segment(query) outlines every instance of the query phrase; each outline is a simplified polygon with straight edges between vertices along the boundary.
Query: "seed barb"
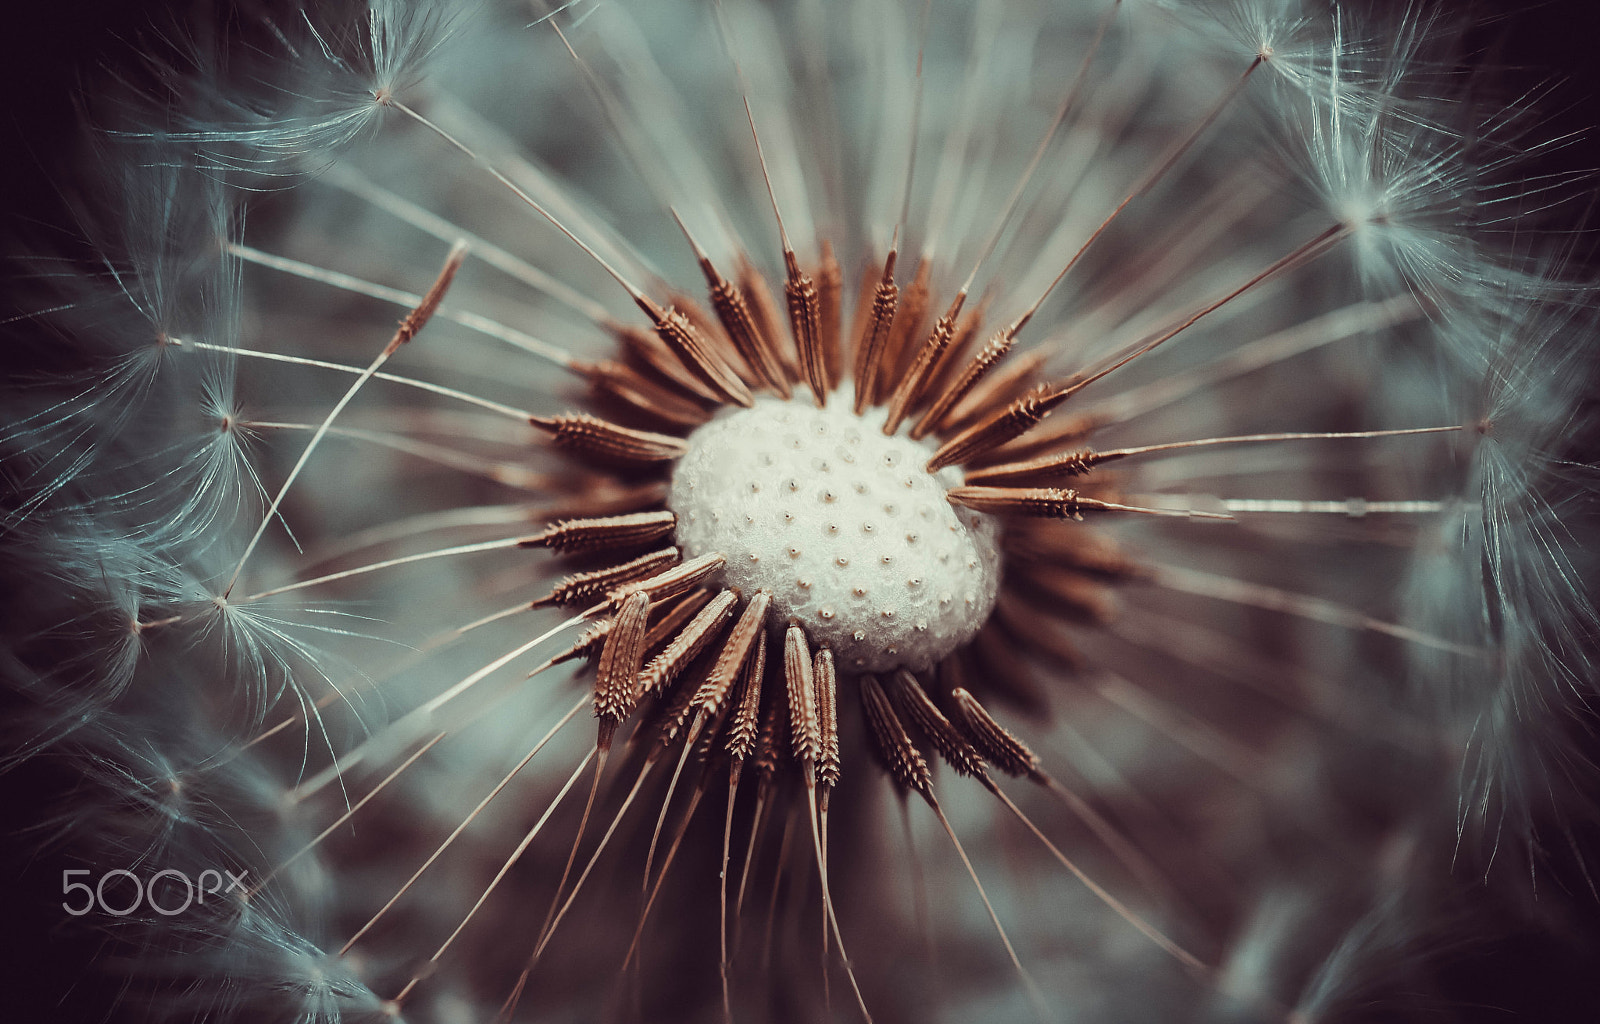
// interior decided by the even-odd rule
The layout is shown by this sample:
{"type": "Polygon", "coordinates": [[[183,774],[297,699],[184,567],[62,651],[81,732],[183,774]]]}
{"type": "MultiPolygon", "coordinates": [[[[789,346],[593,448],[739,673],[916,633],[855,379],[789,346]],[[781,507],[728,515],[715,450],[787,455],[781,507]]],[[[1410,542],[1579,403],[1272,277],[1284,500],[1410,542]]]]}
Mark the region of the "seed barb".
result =
{"type": "MultiPolygon", "coordinates": [[[[743,101],[758,161],[780,235],[786,271],[785,297],[797,350],[801,375],[812,391],[817,408],[824,407],[829,388],[825,358],[822,347],[820,297],[814,280],[801,269],[785,226],[749,100],[748,91],[744,90],[743,101]]],[[[735,60],[735,66],[743,87],[743,73],[735,60]]]]}
{"type": "Polygon", "coordinates": [[[997,723],[986,709],[964,688],[958,687],[951,692],[956,721],[965,737],[986,760],[1008,775],[1039,780],[1042,774],[1037,757],[1024,743],[997,723]]]}
{"type": "Polygon", "coordinates": [[[814,674],[814,664],[804,632],[799,625],[791,624],[786,631],[784,669],[791,730],[791,749],[796,760],[807,766],[815,765],[821,758],[821,726],[817,703],[814,674]]]}
{"type": "Polygon", "coordinates": [[[877,381],[887,359],[886,352],[899,301],[899,290],[894,280],[894,271],[898,253],[891,247],[885,260],[883,272],[875,287],[868,315],[859,339],[855,367],[856,382],[854,410],[858,416],[872,403],[877,381]]]}
{"type": "Polygon", "coordinates": [[[610,328],[629,360],[652,372],[662,383],[670,385],[686,397],[710,405],[722,404],[723,399],[716,391],[688,370],[654,331],[629,325],[611,324],[610,328]]]}
{"type": "MultiPolygon", "coordinates": [[[[693,684],[669,689],[670,699],[658,708],[655,720],[657,742],[650,757],[662,757],[677,746],[689,723],[693,697],[697,689],[693,684]]],[[[680,762],[686,762],[694,736],[690,734],[680,754],[680,762]]],[[[671,788],[667,795],[670,802],[671,788]]]]}
{"type": "Polygon", "coordinates": [[[858,683],[865,717],[876,747],[892,779],[903,789],[914,791],[926,797],[932,793],[932,775],[926,760],[913,742],[876,677],[868,674],[859,677],[858,683]]]}
{"type": "Polygon", "coordinates": [[[469,250],[468,243],[458,240],[453,245],[440,272],[420,302],[401,319],[394,335],[383,353],[389,355],[416,336],[428,322],[441,304],[469,250]]]}
{"type": "Polygon", "coordinates": [[[927,464],[928,471],[933,472],[950,465],[965,464],[980,455],[1025,433],[1051,412],[1066,397],[1045,385],[1040,385],[997,412],[962,431],[945,443],[927,464]]]}
{"type": "Polygon", "coordinates": [[[798,351],[801,372],[813,395],[818,408],[824,407],[829,386],[822,336],[820,298],[814,279],[803,271],[793,250],[785,249],[784,256],[786,271],[785,298],[798,351]]]}
{"type": "Polygon", "coordinates": [[[656,333],[684,366],[725,399],[748,408],[753,404],[753,397],[748,388],[726,361],[722,359],[704,332],[693,323],[691,319],[675,307],[669,307],[659,313],[655,325],[656,333]]]}
{"type": "Polygon", "coordinates": [[[759,385],[774,390],[786,399],[790,397],[790,391],[784,370],[768,335],[760,327],[742,290],[721,275],[707,254],[690,232],[674,208],[672,214],[693,250],[706,281],[712,306],[734,347],[754,374],[759,385]]]}
{"type": "Polygon", "coordinates": [[[749,602],[730,633],[726,643],[709,673],[693,697],[692,708],[712,720],[720,713],[723,703],[732,689],[764,628],[766,611],[770,602],[770,595],[759,591],[749,602]]]}
{"type": "Polygon", "coordinates": [[[963,310],[957,319],[952,340],[934,370],[924,391],[929,403],[949,387],[955,384],[964,371],[970,359],[970,351],[986,320],[993,298],[993,289],[984,293],[975,307],[963,310]]]}
{"type": "Polygon", "coordinates": [[[646,579],[678,562],[681,553],[675,546],[642,555],[617,565],[571,574],[558,582],[549,595],[532,602],[531,607],[574,604],[634,581],[646,579]]]}
{"type": "Polygon", "coordinates": [[[653,608],[665,610],[656,623],[652,624],[646,637],[646,653],[658,651],[688,623],[714,596],[709,588],[699,588],[677,599],[654,602],[653,608]]]}
{"type": "Polygon", "coordinates": [[[978,511],[1001,515],[1021,515],[1034,517],[1079,520],[1083,511],[1118,511],[1163,516],[1231,520],[1232,515],[1179,509],[1163,509],[1132,506],[1083,496],[1077,490],[1052,488],[1019,488],[976,486],[960,486],[947,491],[947,499],[978,511]]]}
{"type": "Polygon", "coordinates": [[[581,633],[577,640],[563,651],[545,661],[528,673],[527,678],[532,678],[554,666],[579,657],[589,658],[598,652],[614,626],[614,619],[605,619],[595,623],[581,633]]]}
{"type": "Polygon", "coordinates": [[[1099,412],[1084,412],[1066,416],[1052,417],[1050,421],[1026,435],[991,452],[989,457],[996,462],[1021,462],[1034,458],[1058,454],[1067,446],[1080,444],[1111,421],[1099,412]]]}
{"type": "Polygon", "coordinates": [[[711,289],[711,301],[735,345],[762,383],[787,399],[791,392],[785,371],[776,353],[755,321],[749,305],[744,296],[736,287],[726,280],[719,280],[711,289]]]}
{"type": "Polygon", "coordinates": [[[956,380],[943,391],[914,427],[911,436],[919,440],[943,428],[950,414],[959,402],[968,395],[985,376],[1008,355],[1014,346],[1015,334],[1008,327],[997,332],[972,358],[956,380]]]}
{"type": "Polygon", "coordinates": [[[741,763],[755,752],[760,723],[762,683],[765,672],[767,649],[767,632],[764,628],[757,631],[752,653],[746,660],[741,675],[739,700],[727,733],[727,750],[733,761],[733,770],[737,771],[741,763]]]}
{"type": "Polygon", "coordinates": [[[970,395],[955,407],[948,418],[945,426],[946,432],[956,432],[970,426],[985,415],[1019,398],[1036,385],[1036,378],[1048,358],[1048,349],[1037,349],[1011,361],[979,382],[970,395]]]}
{"type": "MultiPolygon", "coordinates": [[[[1445,426],[1365,431],[1330,432],[1286,432],[1214,437],[1101,451],[1084,449],[980,468],[965,473],[967,482],[1012,480],[1033,477],[1052,477],[1084,475],[1098,464],[1130,457],[1217,446],[1311,440],[1368,439],[1456,432],[1462,429],[1458,424],[1445,426]]],[[[1091,423],[1085,426],[1090,429],[1099,424],[1091,423]]]]}
{"type": "Polygon", "coordinates": [[[721,628],[737,601],[737,593],[732,590],[723,590],[707,604],[667,646],[663,651],[655,656],[639,675],[640,688],[643,692],[661,694],[676,676],[713,642],[720,636],[721,628]]]}
{"type": "Polygon", "coordinates": [[[764,785],[770,785],[775,778],[781,763],[787,721],[785,700],[781,695],[769,700],[761,716],[761,723],[755,742],[753,761],[764,785]]]}
{"type": "MultiPolygon", "coordinates": [[[[821,757],[815,771],[815,818],[814,827],[817,837],[818,863],[822,876],[826,881],[829,846],[829,814],[832,792],[839,782],[841,766],[837,711],[837,685],[832,652],[825,647],[816,653],[814,664],[814,679],[817,696],[821,757]]],[[[828,954],[828,919],[833,911],[829,903],[825,908],[821,946],[824,959],[828,954]]],[[[842,940],[840,947],[843,956],[842,940]]]]}
{"type": "Polygon", "coordinates": [[[726,562],[726,556],[719,552],[712,552],[674,566],[639,583],[609,590],[606,606],[619,605],[633,590],[643,590],[650,593],[653,601],[660,602],[693,589],[709,577],[719,571],[726,562]]]}
{"type": "Polygon", "coordinates": [[[837,679],[832,652],[825,648],[817,652],[814,664],[814,681],[817,699],[821,756],[817,766],[817,782],[830,789],[838,785],[841,775],[841,756],[837,707],[837,679]]]}
{"type": "Polygon", "coordinates": [[[1085,449],[973,469],[966,472],[965,477],[969,483],[993,484],[1030,479],[1052,479],[1084,475],[1106,457],[1099,453],[1085,449]]]}
{"type": "Polygon", "coordinates": [[[585,413],[574,413],[553,417],[529,416],[529,421],[533,426],[550,434],[555,445],[583,456],[599,458],[614,462],[651,464],[674,461],[688,452],[688,445],[683,439],[664,434],[626,428],[585,413]]]}
{"type": "Polygon", "coordinates": [[[940,364],[955,335],[959,314],[966,297],[965,292],[957,294],[946,314],[939,318],[912,365],[891,395],[888,415],[883,430],[886,435],[892,435],[898,430],[914,403],[921,398],[926,385],[940,364]]]}
{"type": "Polygon", "coordinates": [[[943,760],[960,774],[982,780],[987,777],[981,757],[935,705],[923,686],[910,672],[900,669],[890,675],[885,683],[893,706],[926,737],[943,760]]]}
{"type": "Polygon", "coordinates": [[[644,654],[644,641],[651,600],[645,591],[635,591],[623,603],[602,649],[596,676],[593,701],[595,717],[600,720],[600,746],[604,751],[609,749],[617,727],[632,711],[640,695],[637,679],[644,654]]]}
{"type": "Polygon", "coordinates": [[[689,321],[705,340],[711,352],[725,363],[741,381],[747,384],[752,380],[751,372],[727,336],[718,319],[693,296],[687,292],[673,291],[669,293],[669,303],[689,321]]]}
{"type": "Polygon", "coordinates": [[[551,525],[542,534],[523,542],[523,547],[542,547],[562,552],[579,552],[602,548],[623,548],[652,542],[672,534],[676,524],[676,517],[669,509],[618,516],[564,520],[551,525]]]}
{"type": "Polygon", "coordinates": [[[957,726],[990,763],[1012,777],[1026,778],[1050,792],[1064,803],[1075,816],[1082,820],[1131,873],[1153,894],[1171,900],[1171,887],[1158,868],[1131,842],[1083,798],[1047,774],[1038,758],[1020,739],[1000,725],[984,707],[965,688],[957,687],[951,693],[957,726]]]}

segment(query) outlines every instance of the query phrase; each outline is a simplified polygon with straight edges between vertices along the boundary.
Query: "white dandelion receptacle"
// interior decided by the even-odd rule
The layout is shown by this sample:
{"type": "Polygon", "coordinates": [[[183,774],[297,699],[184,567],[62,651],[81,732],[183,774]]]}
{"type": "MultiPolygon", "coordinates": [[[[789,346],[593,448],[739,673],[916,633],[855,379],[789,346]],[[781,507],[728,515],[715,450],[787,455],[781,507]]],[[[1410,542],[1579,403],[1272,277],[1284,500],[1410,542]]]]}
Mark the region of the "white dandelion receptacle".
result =
{"type": "Polygon", "coordinates": [[[733,411],[690,434],[688,452],[674,467],[668,506],[678,515],[678,536],[687,555],[730,551],[726,581],[745,592],[770,591],[778,621],[800,620],[813,642],[831,649],[841,669],[882,673],[902,666],[924,672],[975,635],[992,610],[998,582],[997,526],[989,516],[952,506],[945,496],[960,474],[950,468],[931,475],[923,468],[934,447],[881,433],[881,422],[856,417],[839,401],[820,411],[809,403],[762,399],[751,410],[733,411]]]}

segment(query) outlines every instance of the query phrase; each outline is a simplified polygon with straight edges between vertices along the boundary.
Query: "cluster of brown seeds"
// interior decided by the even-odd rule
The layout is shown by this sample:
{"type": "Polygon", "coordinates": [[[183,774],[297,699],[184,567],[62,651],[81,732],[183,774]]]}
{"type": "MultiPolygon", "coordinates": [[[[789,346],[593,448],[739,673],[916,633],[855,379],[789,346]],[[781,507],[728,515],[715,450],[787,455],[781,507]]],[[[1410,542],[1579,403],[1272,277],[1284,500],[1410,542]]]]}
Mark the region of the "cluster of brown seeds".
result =
{"type": "Polygon", "coordinates": [[[612,466],[621,486],[569,503],[570,515],[524,543],[586,560],[533,605],[570,605],[593,623],[546,666],[584,657],[594,663],[593,706],[602,761],[624,725],[634,721],[629,753],[644,760],[640,778],[671,752],[679,752],[675,784],[691,758],[701,766],[693,807],[714,777],[728,780],[729,819],[747,761],[757,777],[756,807],[765,810],[787,793],[808,802],[826,898],[825,840],[830,793],[841,781],[840,709],[858,701],[876,755],[897,788],[918,794],[941,816],[928,751],[1013,806],[990,780],[987,766],[1058,789],[1025,745],[996,721],[979,699],[1040,711],[1047,701],[1014,650],[1071,668],[1078,658],[1062,626],[1100,621],[1108,612],[1107,587],[1141,572],[1105,536],[1040,520],[1079,519],[1087,511],[1126,510],[1107,489],[1091,493],[1052,486],[1119,455],[1074,448],[1096,426],[1089,417],[1072,420],[1038,438],[1028,433],[1081,384],[1033,386],[1037,360],[1007,360],[1022,321],[1001,328],[977,347],[982,310],[964,313],[964,291],[930,324],[930,271],[924,262],[903,294],[894,279],[896,256],[891,251],[879,276],[869,268],[852,327],[854,410],[888,405],[883,433],[937,438],[924,471],[962,466],[969,484],[947,490],[949,501],[1003,519],[1003,549],[1011,555],[995,612],[972,640],[921,676],[902,668],[879,674],[842,674],[830,649],[816,645],[798,622],[776,621],[767,592],[745,594],[718,584],[729,552],[710,552],[688,559],[671,542],[676,517],[664,505],[672,466],[689,448],[683,436],[730,406],[750,407],[759,391],[818,405],[842,400],[842,272],[828,245],[814,275],[802,269],[792,249],[785,250],[788,331],[782,328],[769,285],[746,259],[733,283],[695,246],[716,316],[679,294],[668,308],[636,295],[654,330],[617,326],[621,359],[582,366],[604,419],[584,412],[531,420],[559,448],[581,462],[612,466]]]}
{"type": "MultiPolygon", "coordinates": [[[[749,406],[757,390],[788,397],[802,385],[820,408],[839,388],[841,325],[838,264],[825,246],[823,264],[814,275],[802,270],[792,250],[786,252],[789,331],[780,331],[770,289],[746,260],[737,285],[721,275],[699,248],[716,318],[682,295],[668,308],[640,300],[655,330],[617,329],[623,359],[584,367],[606,419],[582,413],[532,420],[558,447],[580,459],[614,466],[641,507],[618,512],[614,493],[606,493],[606,509],[581,507],[528,543],[570,554],[606,553],[606,564],[573,572],[536,604],[574,605],[598,621],[555,662],[580,656],[596,658],[595,705],[605,743],[646,697],[667,703],[665,729],[676,732],[691,711],[704,720],[698,732],[724,730],[729,749],[745,750],[756,727],[738,710],[722,722],[724,706],[734,686],[760,694],[765,635],[789,633],[783,663],[770,669],[783,700],[768,700],[769,719],[786,703],[796,765],[821,765],[814,750],[838,747],[827,723],[834,718],[832,667],[825,687],[812,684],[812,659],[786,650],[808,642],[802,629],[766,620],[766,595],[717,591],[717,575],[727,553],[710,553],[685,562],[674,546],[648,550],[670,538],[675,523],[658,482],[688,447],[679,434],[731,405],[749,406]],[[680,674],[693,681],[671,690],[680,674]]],[[[1013,521],[1005,533],[1007,547],[1024,546],[1027,566],[986,631],[1039,649],[1041,640],[1015,628],[1018,615],[1053,613],[1055,602],[1034,607],[1042,589],[1076,596],[1063,610],[1076,619],[1103,613],[1103,586],[1138,572],[1101,537],[1088,538],[1081,526],[1054,540],[1055,529],[1021,524],[1026,518],[1079,518],[1084,511],[1125,508],[1100,495],[1049,485],[1116,456],[1077,449],[1036,456],[1037,442],[1022,435],[1054,408],[1068,388],[1028,385],[1031,372],[1002,374],[1018,325],[1002,328],[973,354],[979,314],[961,315],[964,294],[930,325],[926,322],[931,295],[926,263],[902,296],[894,280],[893,252],[855,315],[854,408],[889,405],[884,433],[895,434],[912,414],[921,413],[911,433],[943,439],[925,469],[961,465],[971,483],[948,491],[950,501],[1013,521]]],[[[959,731],[934,704],[911,704],[910,690],[926,695],[935,682],[898,673],[886,692],[902,696],[873,703],[878,681],[845,678],[845,689],[859,689],[880,752],[890,766],[906,764],[907,720],[955,767],[968,772],[979,763],[967,743],[982,730],[970,724],[981,705],[968,693],[959,731]]],[[[982,637],[937,674],[973,678],[978,690],[1033,706],[1040,697],[1025,683],[988,670],[982,637]]],[[[1084,419],[1052,432],[1051,448],[1083,438],[1094,424],[1084,419]]],[[[922,773],[891,768],[897,783],[920,791],[922,773]]],[[[1043,642],[1060,656],[1070,649],[1058,634],[1043,642]]],[[[740,710],[760,702],[741,698],[732,703],[740,710]]],[[[949,688],[937,700],[954,709],[949,688]]]]}

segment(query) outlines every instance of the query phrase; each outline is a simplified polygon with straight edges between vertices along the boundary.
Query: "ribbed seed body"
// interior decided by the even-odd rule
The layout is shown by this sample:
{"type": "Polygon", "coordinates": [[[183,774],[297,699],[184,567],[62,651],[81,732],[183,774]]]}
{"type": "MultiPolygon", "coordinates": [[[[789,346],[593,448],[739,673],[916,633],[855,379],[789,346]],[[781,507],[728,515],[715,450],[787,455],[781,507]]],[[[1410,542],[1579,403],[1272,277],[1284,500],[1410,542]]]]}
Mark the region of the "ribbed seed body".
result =
{"type": "Polygon", "coordinates": [[[921,684],[911,673],[902,670],[895,673],[884,682],[892,703],[904,721],[908,721],[925,736],[944,761],[961,774],[979,778],[985,774],[982,761],[976,750],[968,743],[935,705],[921,684]]]}
{"type": "Polygon", "coordinates": [[[540,546],[563,552],[589,551],[600,548],[625,548],[658,540],[671,535],[677,519],[669,509],[616,516],[563,520],[552,525],[536,538],[526,542],[526,546],[540,546]]]}
{"type": "Polygon", "coordinates": [[[582,455],[619,463],[658,463],[669,462],[682,456],[688,450],[682,439],[669,435],[622,427],[591,415],[579,413],[549,418],[530,417],[531,424],[550,433],[556,447],[582,455]]]}
{"type": "Polygon", "coordinates": [[[569,575],[558,582],[549,595],[535,602],[536,606],[574,604],[597,596],[632,581],[645,579],[676,563],[680,556],[679,549],[672,547],[649,553],[617,565],[569,575]]]}
{"type": "Polygon", "coordinates": [[[1004,773],[1017,777],[1035,777],[1039,771],[1037,758],[1029,748],[995,721],[989,713],[966,689],[957,687],[951,694],[957,722],[966,737],[984,758],[1004,773]]]}
{"type": "Polygon", "coordinates": [[[912,741],[875,676],[863,675],[858,679],[863,709],[869,731],[886,769],[899,786],[925,795],[931,793],[932,775],[926,760],[912,741]]]}

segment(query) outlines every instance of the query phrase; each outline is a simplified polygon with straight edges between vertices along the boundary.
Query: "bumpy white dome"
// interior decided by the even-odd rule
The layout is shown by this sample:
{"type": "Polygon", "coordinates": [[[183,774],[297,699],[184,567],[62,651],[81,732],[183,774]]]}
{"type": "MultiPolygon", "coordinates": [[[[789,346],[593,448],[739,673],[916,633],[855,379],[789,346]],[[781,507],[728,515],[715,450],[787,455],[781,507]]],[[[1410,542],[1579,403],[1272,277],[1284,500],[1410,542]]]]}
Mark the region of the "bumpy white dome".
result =
{"type": "Polygon", "coordinates": [[[993,517],[950,505],[945,492],[962,481],[959,468],[925,471],[932,445],[882,433],[883,409],[857,417],[839,394],[823,409],[815,409],[808,395],[791,401],[761,396],[752,408],[726,412],[689,435],[690,450],[674,468],[669,505],[678,518],[677,539],[687,558],[717,550],[727,554],[726,582],[747,594],[768,590],[777,622],[798,621],[816,644],[831,648],[842,670],[882,672],[900,666],[922,671],[974,636],[993,608],[999,580],[998,526],[993,517]]]}

